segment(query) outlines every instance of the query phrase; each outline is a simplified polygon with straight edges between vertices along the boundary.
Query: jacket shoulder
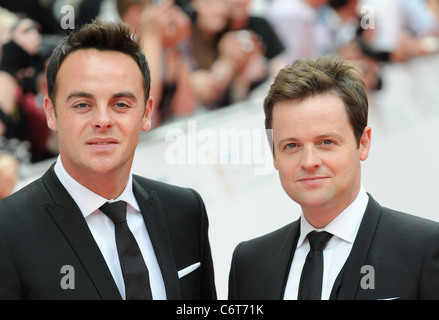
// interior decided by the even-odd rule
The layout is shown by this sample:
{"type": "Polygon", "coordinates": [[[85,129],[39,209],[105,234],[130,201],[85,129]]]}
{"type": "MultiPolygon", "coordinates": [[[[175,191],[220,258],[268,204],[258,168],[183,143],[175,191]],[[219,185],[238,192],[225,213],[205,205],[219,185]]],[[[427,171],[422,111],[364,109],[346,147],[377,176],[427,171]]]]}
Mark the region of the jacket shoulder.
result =
{"type": "Polygon", "coordinates": [[[155,192],[160,200],[164,203],[174,202],[175,203],[182,203],[194,201],[200,202],[202,203],[201,197],[198,192],[191,188],[183,187],[178,186],[155,180],[154,180],[136,175],[133,175],[134,181],[138,183],[143,190],[149,195],[153,192],[155,192]]]}
{"type": "Polygon", "coordinates": [[[182,221],[192,221],[193,218],[196,221],[205,220],[207,215],[205,205],[202,198],[198,193],[198,192],[190,188],[181,187],[150,179],[134,175],[133,177],[134,189],[136,195],[136,189],[140,188],[142,194],[147,198],[153,196],[157,198],[166,217],[172,217],[182,221]]]}
{"type": "Polygon", "coordinates": [[[296,221],[265,235],[240,243],[235,249],[233,254],[232,263],[229,276],[229,299],[278,299],[281,294],[282,288],[287,272],[298,234],[299,221],[296,221]]]}
{"type": "Polygon", "coordinates": [[[46,189],[41,179],[37,179],[21,189],[15,192],[10,196],[0,200],[0,218],[10,213],[17,212],[21,213],[32,208],[45,201],[45,191],[46,189]]]}
{"type": "Polygon", "coordinates": [[[294,226],[297,222],[293,222],[267,234],[245,241],[239,244],[241,252],[248,251],[252,251],[254,250],[258,251],[262,249],[271,249],[278,248],[285,240],[285,239],[291,231],[294,226]]]}
{"type": "Polygon", "coordinates": [[[298,235],[299,221],[294,222],[289,224],[274,231],[256,238],[239,243],[234,250],[233,257],[234,262],[241,266],[246,265],[249,269],[258,268],[258,264],[265,265],[275,262],[276,261],[281,251],[293,246],[298,235]]]}
{"type": "Polygon", "coordinates": [[[402,241],[410,239],[403,235],[410,234],[412,239],[417,238],[423,238],[433,232],[438,232],[439,222],[431,220],[411,214],[382,206],[369,194],[369,202],[362,224],[366,224],[368,220],[368,227],[374,227],[375,223],[379,230],[389,232],[391,233],[386,238],[394,238],[402,235],[402,241]]]}
{"type": "Polygon", "coordinates": [[[439,231],[439,222],[431,220],[418,216],[384,207],[381,207],[381,215],[380,222],[384,225],[388,226],[398,233],[403,234],[408,231],[412,235],[417,235],[421,237],[428,236],[431,232],[435,233],[439,231]]]}

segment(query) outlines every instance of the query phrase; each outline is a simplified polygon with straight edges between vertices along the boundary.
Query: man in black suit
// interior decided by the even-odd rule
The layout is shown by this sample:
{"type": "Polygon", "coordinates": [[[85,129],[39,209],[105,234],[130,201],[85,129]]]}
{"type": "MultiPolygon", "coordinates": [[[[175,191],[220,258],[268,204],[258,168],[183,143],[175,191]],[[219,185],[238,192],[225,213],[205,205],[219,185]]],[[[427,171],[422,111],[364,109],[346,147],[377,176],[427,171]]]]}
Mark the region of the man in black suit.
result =
{"type": "Polygon", "coordinates": [[[0,202],[0,299],[216,299],[212,259],[208,235],[208,220],[202,199],[194,190],[177,187],[133,175],[131,168],[140,133],[149,129],[154,100],[149,96],[150,84],[149,68],[141,47],[131,36],[127,25],[119,23],[102,22],[97,20],[74,31],[60,43],[53,53],[47,69],[48,93],[44,104],[48,126],[58,133],[60,154],[55,164],[39,179],[0,202]],[[122,206],[122,218],[118,221],[107,208],[113,201],[122,206]]]}
{"type": "Polygon", "coordinates": [[[365,191],[361,183],[361,162],[367,159],[371,141],[371,128],[367,125],[368,103],[366,87],[353,68],[336,57],[328,56],[315,59],[299,60],[279,72],[264,102],[267,129],[272,129],[272,143],[274,164],[279,173],[281,184],[287,195],[302,207],[302,215],[298,220],[276,231],[252,240],[240,243],[234,251],[229,281],[229,299],[439,299],[439,224],[431,221],[382,207],[365,191]]]}

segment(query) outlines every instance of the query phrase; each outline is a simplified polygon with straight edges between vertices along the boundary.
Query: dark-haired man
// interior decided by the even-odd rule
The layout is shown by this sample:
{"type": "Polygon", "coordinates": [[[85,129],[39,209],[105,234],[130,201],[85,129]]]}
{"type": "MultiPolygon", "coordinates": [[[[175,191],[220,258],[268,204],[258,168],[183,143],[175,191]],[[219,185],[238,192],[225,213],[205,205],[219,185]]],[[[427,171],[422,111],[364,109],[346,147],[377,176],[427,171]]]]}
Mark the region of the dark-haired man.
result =
{"type": "Polygon", "coordinates": [[[279,72],[264,101],[267,129],[272,129],[274,164],[279,173],[281,184],[288,196],[301,206],[302,212],[300,219],[270,234],[239,244],[234,252],[230,276],[229,299],[304,299],[308,300],[333,299],[439,299],[439,224],[434,222],[382,207],[366,192],[361,183],[361,161],[367,160],[371,142],[371,128],[367,125],[368,103],[366,87],[354,69],[342,60],[332,56],[299,60],[279,72]]]}
{"type": "Polygon", "coordinates": [[[153,181],[133,175],[131,167],[140,132],[150,129],[153,100],[149,95],[150,77],[148,64],[138,43],[131,37],[128,26],[118,23],[96,21],[74,31],[60,43],[53,53],[47,69],[48,91],[44,106],[49,127],[58,133],[60,155],[55,164],[38,180],[0,202],[0,299],[216,299],[212,261],[208,236],[208,220],[203,202],[197,192],[153,181]]]}

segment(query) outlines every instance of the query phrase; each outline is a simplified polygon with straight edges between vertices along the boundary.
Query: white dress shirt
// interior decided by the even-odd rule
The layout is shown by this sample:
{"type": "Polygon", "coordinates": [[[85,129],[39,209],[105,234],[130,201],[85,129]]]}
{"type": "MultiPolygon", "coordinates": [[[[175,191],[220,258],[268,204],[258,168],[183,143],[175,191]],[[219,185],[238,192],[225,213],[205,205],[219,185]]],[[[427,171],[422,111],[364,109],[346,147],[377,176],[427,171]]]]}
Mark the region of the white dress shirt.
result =
{"type": "Polygon", "coordinates": [[[132,188],[132,174],[130,174],[126,187],[120,196],[116,199],[107,200],[79,183],[70,176],[62,165],[61,159],[59,156],[55,166],[55,172],[58,178],[76,203],[81,211],[92,234],[108,266],[123,299],[125,299],[125,286],[118,256],[115,238],[115,230],[113,222],[98,209],[107,201],[111,202],[121,200],[127,202],[127,222],[130,229],[136,239],[148,269],[152,294],[154,300],[162,300],[166,299],[166,293],[163,279],[159,265],[147,230],[139,207],[134,195],[132,188]]]}
{"type": "MultiPolygon", "coordinates": [[[[334,235],[328,242],[323,252],[324,265],[321,300],[328,300],[336,279],[347,259],[350,253],[369,200],[369,198],[362,185],[360,191],[353,203],[340,214],[323,229],[317,231],[326,231],[334,235]]],[[[316,230],[304,217],[302,212],[300,230],[300,234],[290,270],[284,295],[284,300],[296,300],[298,296],[299,284],[302,271],[307,255],[310,249],[309,243],[306,235],[311,231],[316,230]]]]}

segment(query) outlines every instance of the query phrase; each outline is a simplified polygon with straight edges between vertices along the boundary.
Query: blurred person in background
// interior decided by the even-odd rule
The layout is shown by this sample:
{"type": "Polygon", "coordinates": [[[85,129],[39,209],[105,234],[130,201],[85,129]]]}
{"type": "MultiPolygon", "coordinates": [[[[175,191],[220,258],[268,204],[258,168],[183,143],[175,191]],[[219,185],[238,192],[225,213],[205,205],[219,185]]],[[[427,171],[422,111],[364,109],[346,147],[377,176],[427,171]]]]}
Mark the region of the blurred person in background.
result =
{"type": "Polygon", "coordinates": [[[358,10],[358,0],[329,0],[328,5],[321,7],[320,14],[322,23],[325,27],[326,32],[328,36],[324,45],[323,53],[328,54],[335,53],[355,39],[360,25],[360,18],[358,10]]]}
{"type": "Polygon", "coordinates": [[[12,192],[19,177],[19,172],[20,165],[32,163],[47,159],[57,154],[57,148],[52,146],[56,136],[50,133],[46,123],[46,119],[43,108],[43,98],[47,91],[47,85],[44,75],[46,60],[51,51],[50,45],[43,43],[39,30],[39,25],[29,19],[17,19],[13,26],[7,30],[6,42],[2,46],[0,62],[0,154],[0,197],[8,196],[12,192]]]}
{"type": "Polygon", "coordinates": [[[47,92],[47,83],[44,76],[45,66],[52,49],[51,44],[43,44],[38,25],[30,19],[23,19],[18,21],[11,32],[10,40],[3,45],[0,67],[0,134],[9,139],[16,138],[22,141],[30,141],[31,162],[35,162],[47,159],[57,153],[57,150],[50,150],[49,144],[51,136],[46,123],[46,119],[43,108],[43,99],[47,92]]]}
{"type": "Polygon", "coordinates": [[[437,19],[426,4],[425,0],[416,0],[412,1],[400,0],[379,1],[369,0],[330,0],[328,6],[320,11],[323,23],[329,32],[327,53],[336,53],[354,65],[370,91],[380,89],[383,85],[380,75],[380,68],[382,63],[393,62],[404,62],[411,58],[437,52],[439,48],[437,36],[437,19]]]}
{"type": "Polygon", "coordinates": [[[11,195],[18,180],[19,163],[16,158],[7,154],[3,154],[0,150],[0,199],[4,198],[11,195]]]}
{"type": "Polygon", "coordinates": [[[429,7],[432,12],[439,18],[439,0],[426,0],[429,7]]]}
{"type": "MultiPolygon", "coordinates": [[[[191,83],[198,105],[211,109],[223,107],[246,98],[249,92],[252,80],[247,78],[246,67],[256,57],[261,58],[264,54],[264,47],[260,39],[254,32],[247,30],[229,31],[231,15],[231,8],[228,0],[193,0],[183,6],[192,20],[192,32],[190,40],[185,43],[184,54],[192,70],[191,83]]],[[[265,72],[265,67],[262,63],[252,67],[261,69],[252,71],[252,75],[265,72]]]]}
{"type": "MultiPolygon", "coordinates": [[[[19,18],[18,17],[17,15],[13,13],[8,10],[3,8],[0,5],[0,43],[2,44],[8,41],[10,37],[10,31],[19,18]]],[[[1,56],[1,45],[0,47],[0,58],[1,56]]]]}
{"type": "Polygon", "coordinates": [[[0,6],[22,17],[26,17],[36,22],[40,25],[41,32],[45,34],[54,34],[58,33],[62,31],[56,18],[53,13],[53,8],[54,0],[1,0],[0,6]]]}
{"type": "Polygon", "coordinates": [[[191,30],[191,23],[188,16],[171,0],[165,0],[155,3],[151,0],[117,0],[117,9],[122,20],[128,24],[133,32],[141,41],[146,57],[150,61],[152,82],[151,91],[155,101],[155,110],[152,121],[154,127],[164,122],[169,121],[175,118],[187,116],[193,113],[195,108],[195,98],[190,83],[190,71],[188,65],[181,55],[180,50],[181,41],[189,37],[191,30]]]}
{"type": "Polygon", "coordinates": [[[267,9],[267,18],[279,36],[286,48],[286,56],[290,63],[298,59],[309,57],[315,57],[321,55],[325,49],[321,47],[327,42],[325,31],[319,22],[319,9],[323,6],[327,4],[329,0],[271,0],[267,9]]]}
{"type": "Polygon", "coordinates": [[[250,91],[257,86],[268,79],[272,80],[279,70],[288,64],[285,54],[285,48],[282,42],[267,19],[263,16],[254,15],[249,12],[252,0],[228,0],[231,7],[231,18],[229,28],[231,30],[249,30],[255,33],[261,39],[263,46],[263,56],[258,55],[252,56],[252,60],[247,64],[246,71],[250,75],[246,77],[251,83],[250,91]],[[257,67],[261,65],[264,67],[257,67]]]}
{"type": "Polygon", "coordinates": [[[60,22],[68,15],[69,21],[69,27],[77,28],[84,24],[89,22],[93,19],[101,14],[107,0],[1,0],[0,6],[10,11],[15,13],[22,18],[26,17],[38,23],[41,27],[41,33],[45,35],[56,35],[61,36],[68,32],[62,27],[60,22]]]}
{"type": "MultiPolygon", "coordinates": [[[[2,149],[0,146],[0,199],[8,196],[12,193],[15,186],[18,180],[18,173],[19,163],[17,159],[1,150],[2,149]]],[[[0,7],[0,62],[1,60],[3,43],[8,42],[10,37],[10,31],[18,19],[18,17],[14,14],[5,9],[0,7]]],[[[4,138],[4,135],[6,131],[6,127],[4,123],[0,119],[0,137],[4,138]]],[[[3,112],[2,108],[0,104],[0,113],[4,113],[3,112]]],[[[1,79],[1,72],[0,77],[1,79]]]]}
{"type": "Polygon", "coordinates": [[[329,0],[328,5],[321,8],[320,13],[320,20],[326,35],[325,42],[322,46],[322,54],[336,54],[344,58],[347,62],[356,67],[362,79],[365,83],[369,91],[377,90],[381,88],[380,67],[379,62],[375,56],[371,56],[364,52],[361,43],[361,33],[358,32],[361,27],[361,16],[359,15],[358,0],[329,0]]]}
{"type": "Polygon", "coordinates": [[[373,0],[359,0],[359,10],[363,9],[365,13],[369,13],[373,17],[374,21],[373,27],[360,29],[362,30],[363,50],[367,51],[369,55],[375,56],[382,61],[399,62],[404,62],[411,58],[428,54],[439,51],[438,34],[439,36],[439,23],[437,17],[428,5],[426,0],[389,0],[385,1],[373,0]]]}

